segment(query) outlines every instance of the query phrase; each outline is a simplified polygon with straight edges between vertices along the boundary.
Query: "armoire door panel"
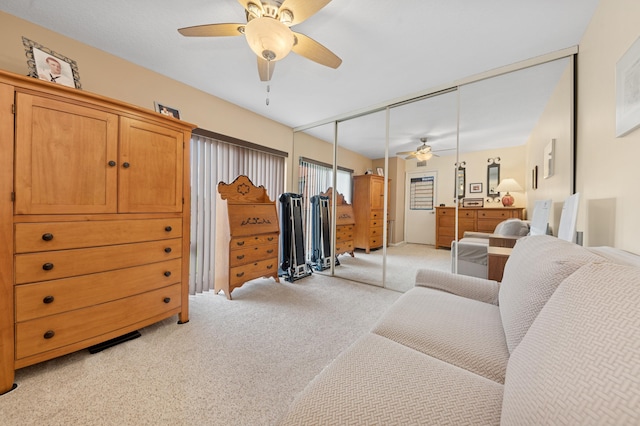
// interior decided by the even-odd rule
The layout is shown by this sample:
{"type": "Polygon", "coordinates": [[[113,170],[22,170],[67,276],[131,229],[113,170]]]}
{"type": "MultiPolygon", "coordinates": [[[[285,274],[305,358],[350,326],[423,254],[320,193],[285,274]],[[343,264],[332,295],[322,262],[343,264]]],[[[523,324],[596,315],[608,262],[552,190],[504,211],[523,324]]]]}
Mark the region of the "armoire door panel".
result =
{"type": "Polygon", "coordinates": [[[182,212],[182,174],[184,134],[180,131],[128,118],[122,116],[121,121],[120,156],[119,173],[120,173],[119,212],[182,212]]]}
{"type": "Polygon", "coordinates": [[[114,114],[81,105],[23,93],[16,93],[16,145],[15,214],[44,214],[105,213],[116,212],[117,193],[117,168],[114,163],[117,159],[118,117],[114,114]]]}

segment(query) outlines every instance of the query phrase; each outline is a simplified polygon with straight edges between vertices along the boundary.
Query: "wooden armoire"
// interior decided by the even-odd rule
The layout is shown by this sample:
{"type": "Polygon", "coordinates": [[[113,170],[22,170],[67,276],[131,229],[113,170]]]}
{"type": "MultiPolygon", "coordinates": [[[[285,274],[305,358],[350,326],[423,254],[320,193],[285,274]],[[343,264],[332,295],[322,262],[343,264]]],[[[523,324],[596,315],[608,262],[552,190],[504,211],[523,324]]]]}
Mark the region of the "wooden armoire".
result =
{"type": "Polygon", "coordinates": [[[355,215],[355,233],[354,244],[355,248],[364,249],[367,254],[372,249],[383,247],[384,203],[384,193],[385,177],[379,175],[367,174],[365,175],[354,176],[354,190],[353,207],[355,215]]]}
{"type": "Polygon", "coordinates": [[[0,71],[0,238],[0,394],[12,389],[16,369],[105,342],[177,314],[180,322],[188,322],[189,226],[189,144],[192,125],[151,111],[87,92],[0,71]]]}

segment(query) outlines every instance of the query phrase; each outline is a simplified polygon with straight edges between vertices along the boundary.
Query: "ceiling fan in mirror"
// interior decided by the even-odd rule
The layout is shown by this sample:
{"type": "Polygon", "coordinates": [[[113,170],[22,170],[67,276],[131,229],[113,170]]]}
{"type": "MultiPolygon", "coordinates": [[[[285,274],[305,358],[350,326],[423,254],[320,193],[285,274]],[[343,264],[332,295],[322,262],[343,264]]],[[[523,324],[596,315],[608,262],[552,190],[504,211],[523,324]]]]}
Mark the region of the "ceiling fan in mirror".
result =
{"type": "Polygon", "coordinates": [[[327,67],[338,68],[343,61],[328,49],[306,35],[292,31],[291,27],[306,20],[328,4],[332,0],[237,0],[245,8],[247,23],[222,23],[193,26],[178,29],[181,35],[192,37],[206,37],[237,36],[244,35],[250,48],[256,53],[259,76],[262,81],[270,81],[275,67],[275,62],[284,58],[292,51],[297,54],[327,67]]]}
{"type": "Polygon", "coordinates": [[[427,145],[427,137],[421,137],[420,140],[423,144],[414,151],[397,152],[396,155],[404,156],[405,160],[416,159],[419,161],[426,161],[430,159],[434,156],[439,156],[433,152],[431,146],[427,145]]]}

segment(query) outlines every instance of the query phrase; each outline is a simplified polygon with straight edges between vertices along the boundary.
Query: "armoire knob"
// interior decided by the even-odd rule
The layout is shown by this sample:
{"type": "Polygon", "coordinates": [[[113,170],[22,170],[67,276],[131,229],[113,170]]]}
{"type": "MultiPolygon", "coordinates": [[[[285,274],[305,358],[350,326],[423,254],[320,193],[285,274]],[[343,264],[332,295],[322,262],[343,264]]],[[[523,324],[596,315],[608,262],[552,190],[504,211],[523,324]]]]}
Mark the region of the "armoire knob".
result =
{"type": "Polygon", "coordinates": [[[53,234],[49,233],[46,233],[42,235],[42,240],[46,241],[50,241],[54,238],[53,234]]]}

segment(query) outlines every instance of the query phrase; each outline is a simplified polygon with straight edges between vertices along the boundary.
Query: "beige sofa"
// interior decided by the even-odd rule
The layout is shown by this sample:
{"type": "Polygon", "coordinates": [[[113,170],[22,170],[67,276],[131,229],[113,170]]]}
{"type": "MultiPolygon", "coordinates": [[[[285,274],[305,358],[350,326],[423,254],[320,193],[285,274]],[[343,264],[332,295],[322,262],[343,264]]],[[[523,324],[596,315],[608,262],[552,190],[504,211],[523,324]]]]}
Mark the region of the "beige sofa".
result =
{"type": "Polygon", "coordinates": [[[281,425],[407,425],[482,424],[529,425],[640,424],[640,263],[636,256],[614,249],[589,249],[549,236],[527,236],[519,240],[506,266],[502,284],[480,278],[427,270],[418,271],[415,287],[400,297],[382,317],[372,330],[354,343],[321,372],[294,401],[282,421],[281,425]]]}

